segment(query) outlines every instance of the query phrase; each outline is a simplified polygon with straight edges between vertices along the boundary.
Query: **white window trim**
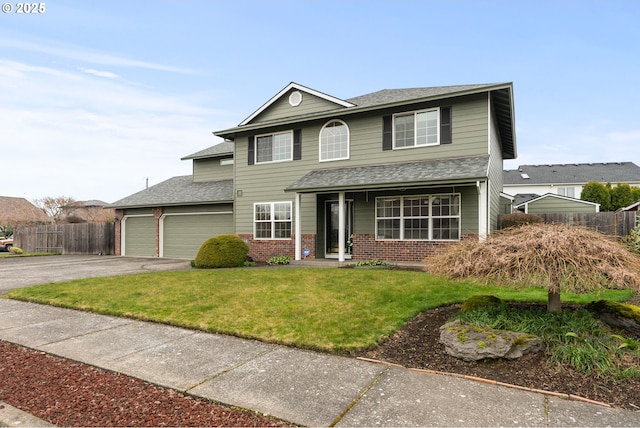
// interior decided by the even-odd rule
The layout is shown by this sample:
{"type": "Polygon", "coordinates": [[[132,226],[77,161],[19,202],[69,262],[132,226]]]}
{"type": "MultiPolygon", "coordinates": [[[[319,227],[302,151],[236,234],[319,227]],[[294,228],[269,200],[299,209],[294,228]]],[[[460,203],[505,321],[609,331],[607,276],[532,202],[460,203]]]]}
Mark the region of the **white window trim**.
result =
{"type": "Polygon", "coordinates": [[[437,242],[440,241],[450,242],[455,241],[459,241],[461,236],[462,202],[461,193],[444,193],[442,194],[413,195],[397,196],[384,196],[376,197],[374,209],[376,210],[374,217],[375,221],[375,241],[420,241],[424,242],[433,241],[437,242]],[[413,199],[417,198],[429,198],[429,215],[426,217],[409,217],[412,218],[427,218],[429,222],[429,239],[404,239],[404,199],[413,199]],[[400,239],[390,238],[378,238],[378,217],[377,213],[378,201],[380,199],[400,199],[400,239]],[[433,239],[433,219],[437,219],[440,218],[458,218],[458,234],[459,238],[455,239],[433,239]],[[459,198],[460,202],[459,210],[457,215],[443,216],[434,216],[431,214],[432,210],[432,199],[440,197],[457,197],[459,198]]]}
{"type": "Polygon", "coordinates": [[[346,160],[350,159],[350,130],[348,125],[344,121],[337,119],[331,119],[324,124],[321,129],[319,133],[319,162],[328,162],[342,160],[346,160]],[[339,157],[327,159],[322,159],[322,134],[326,127],[333,122],[338,122],[345,126],[347,133],[347,153],[345,157],[339,157]]]}
{"type": "MultiPolygon", "coordinates": [[[[285,238],[275,238],[275,224],[276,222],[273,217],[274,207],[275,204],[288,204],[290,208],[289,212],[291,216],[289,221],[291,222],[291,234],[293,235],[294,231],[293,226],[294,226],[293,221],[293,207],[291,201],[277,201],[273,202],[255,202],[253,205],[253,215],[252,219],[253,227],[253,240],[275,240],[284,241],[291,240],[292,236],[285,238]],[[256,205],[265,205],[268,204],[271,206],[271,217],[272,217],[269,221],[271,225],[271,237],[265,238],[256,236],[256,205]]],[[[260,221],[260,223],[265,223],[268,221],[260,221]]]]}
{"type": "MultiPolygon", "coordinates": [[[[293,160],[294,140],[293,129],[288,131],[261,134],[255,136],[254,143],[254,164],[265,164],[285,162],[291,161],[293,160]],[[290,134],[290,158],[286,159],[266,161],[258,161],[258,151],[259,153],[258,144],[258,139],[261,137],[271,136],[273,137],[277,135],[282,135],[285,134],[290,134]]],[[[272,155],[273,158],[273,152],[272,155]]]]}
{"type": "Polygon", "coordinates": [[[410,111],[399,113],[393,114],[392,133],[392,143],[393,150],[398,150],[411,149],[423,147],[427,147],[436,146],[440,145],[441,133],[441,126],[440,122],[441,120],[440,107],[433,107],[435,108],[421,109],[423,110],[410,111]],[[435,111],[437,114],[437,142],[435,143],[419,144],[421,145],[416,144],[417,132],[417,122],[415,119],[416,114],[421,113],[430,112],[435,111]],[[413,113],[414,119],[414,145],[410,146],[400,147],[396,147],[396,116],[405,116],[413,113]]]}

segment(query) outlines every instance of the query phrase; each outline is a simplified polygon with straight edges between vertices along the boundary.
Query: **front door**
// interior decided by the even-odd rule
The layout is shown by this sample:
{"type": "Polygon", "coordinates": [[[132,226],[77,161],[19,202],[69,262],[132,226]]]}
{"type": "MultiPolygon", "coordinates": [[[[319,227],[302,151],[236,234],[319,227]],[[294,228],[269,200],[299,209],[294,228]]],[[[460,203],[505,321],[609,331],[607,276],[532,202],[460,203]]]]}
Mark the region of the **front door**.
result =
{"type": "MultiPolygon", "coordinates": [[[[326,232],[325,243],[325,257],[329,258],[338,257],[339,249],[338,233],[339,223],[339,201],[325,201],[325,215],[326,223],[325,228],[326,232]]],[[[349,244],[351,236],[353,232],[353,200],[346,200],[345,203],[345,257],[350,259],[351,249],[349,244]]]]}

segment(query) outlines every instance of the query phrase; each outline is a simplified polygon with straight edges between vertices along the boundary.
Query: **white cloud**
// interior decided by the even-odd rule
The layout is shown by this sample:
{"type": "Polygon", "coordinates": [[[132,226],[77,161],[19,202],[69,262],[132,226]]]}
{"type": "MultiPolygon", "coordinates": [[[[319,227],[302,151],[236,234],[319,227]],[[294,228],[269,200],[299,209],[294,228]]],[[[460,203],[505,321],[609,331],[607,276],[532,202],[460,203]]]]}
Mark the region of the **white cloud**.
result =
{"type": "Polygon", "coordinates": [[[176,175],[191,174],[191,163],[180,161],[181,157],[215,144],[218,140],[210,131],[226,126],[223,112],[182,99],[123,83],[120,79],[94,79],[86,70],[74,72],[64,71],[0,59],[0,93],[0,143],[3,149],[3,163],[11,165],[11,179],[3,181],[0,191],[1,195],[25,197],[31,200],[45,196],[65,195],[80,199],[100,199],[111,202],[143,189],[147,178],[152,185],[176,175]]]}
{"type": "Polygon", "coordinates": [[[21,51],[34,52],[56,57],[69,59],[83,63],[97,64],[106,66],[129,67],[143,69],[160,71],[183,74],[199,74],[195,70],[179,67],[165,65],[152,62],[128,58],[121,56],[89,50],[81,47],[57,43],[47,40],[37,40],[31,41],[16,37],[2,37],[0,40],[0,46],[21,51]]]}
{"type": "Polygon", "coordinates": [[[80,68],[80,70],[88,74],[94,75],[100,77],[115,79],[119,78],[120,76],[115,73],[110,72],[106,71],[101,71],[93,69],[87,68],[80,68]]]}

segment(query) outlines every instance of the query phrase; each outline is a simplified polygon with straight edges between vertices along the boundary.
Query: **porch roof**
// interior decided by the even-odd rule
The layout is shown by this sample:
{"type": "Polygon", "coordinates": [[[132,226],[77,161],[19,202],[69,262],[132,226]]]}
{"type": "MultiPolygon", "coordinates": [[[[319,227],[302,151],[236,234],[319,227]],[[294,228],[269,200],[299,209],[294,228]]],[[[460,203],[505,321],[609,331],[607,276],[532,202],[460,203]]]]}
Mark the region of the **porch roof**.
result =
{"type": "Polygon", "coordinates": [[[467,157],[421,161],[330,169],[319,169],[311,171],[287,187],[285,190],[306,193],[334,190],[346,190],[401,187],[413,187],[421,185],[459,183],[473,180],[486,179],[488,172],[489,156],[477,156],[475,157],[467,157]]]}

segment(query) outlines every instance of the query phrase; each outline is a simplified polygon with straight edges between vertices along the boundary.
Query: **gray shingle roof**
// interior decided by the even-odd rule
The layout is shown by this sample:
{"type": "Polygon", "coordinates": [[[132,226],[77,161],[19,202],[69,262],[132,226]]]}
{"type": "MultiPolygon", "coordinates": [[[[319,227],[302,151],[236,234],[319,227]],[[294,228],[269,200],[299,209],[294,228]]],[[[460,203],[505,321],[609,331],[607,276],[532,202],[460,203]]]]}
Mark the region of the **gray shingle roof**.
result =
{"type": "Polygon", "coordinates": [[[613,184],[622,183],[640,183],[640,167],[631,162],[613,162],[611,163],[556,164],[540,165],[521,165],[515,170],[505,170],[503,174],[504,184],[509,185],[563,184],[583,184],[590,181],[609,182],[613,184]]]}
{"type": "Polygon", "coordinates": [[[210,182],[193,182],[193,177],[189,175],[174,177],[110,204],[108,207],[115,208],[152,207],[178,205],[198,205],[208,203],[232,202],[233,198],[233,179],[210,182]]]}
{"type": "Polygon", "coordinates": [[[289,191],[316,191],[334,189],[365,189],[369,187],[387,187],[458,181],[483,178],[487,176],[489,156],[479,156],[477,157],[470,157],[412,162],[354,167],[331,169],[323,169],[313,170],[296,181],[285,189],[289,191]]]}
{"type": "Polygon", "coordinates": [[[225,141],[187,156],[181,158],[181,160],[196,159],[221,156],[233,154],[234,150],[234,143],[230,141],[225,141]]]}
{"type": "Polygon", "coordinates": [[[345,100],[360,107],[365,107],[392,103],[438,96],[487,87],[495,86],[497,84],[475,84],[471,85],[463,85],[435,87],[412,88],[396,89],[386,89],[345,100]]]}

